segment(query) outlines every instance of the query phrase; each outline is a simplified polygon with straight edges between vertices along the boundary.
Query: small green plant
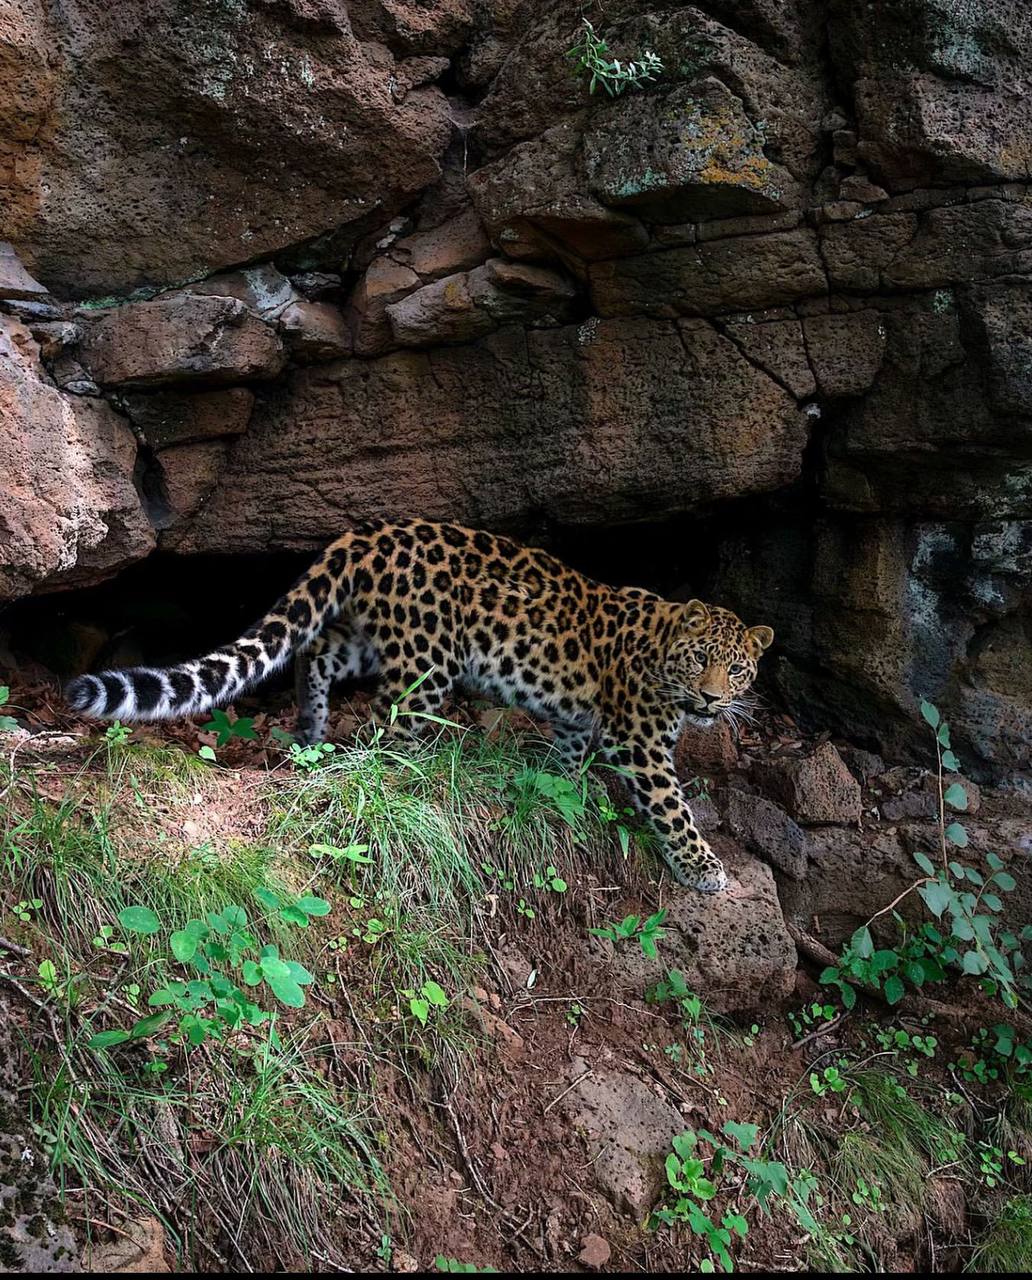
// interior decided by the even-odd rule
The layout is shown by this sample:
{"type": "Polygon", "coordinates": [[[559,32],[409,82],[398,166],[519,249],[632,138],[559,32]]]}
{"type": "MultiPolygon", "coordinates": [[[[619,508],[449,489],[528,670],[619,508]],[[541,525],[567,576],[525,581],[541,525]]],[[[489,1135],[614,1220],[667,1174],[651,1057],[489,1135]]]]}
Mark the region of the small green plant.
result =
{"type": "Polygon", "coordinates": [[[835,1019],[838,1011],[834,1004],[816,1001],[803,1006],[797,1011],[789,1010],[788,1015],[789,1021],[796,1038],[801,1039],[810,1033],[821,1028],[835,1019]]]}
{"type": "Polygon", "coordinates": [[[836,1066],[825,1067],[820,1073],[810,1072],[809,1081],[812,1092],[819,1097],[823,1097],[826,1093],[843,1093],[847,1087],[847,1083],[836,1066]]]}
{"type": "Polygon", "coordinates": [[[98,933],[92,938],[92,945],[99,950],[105,950],[124,955],[128,952],[127,944],[115,939],[113,926],[107,924],[99,926],[98,933]]]}
{"type": "Polygon", "coordinates": [[[935,733],[939,803],[939,837],[938,866],[924,851],[916,850],[912,856],[923,875],[855,932],[836,963],[822,971],[821,982],[836,987],[847,1010],[855,1007],[857,986],[876,990],[892,1005],[902,999],[908,982],[919,988],[930,982],[944,982],[950,968],[979,978],[984,992],[999,996],[1008,1007],[1017,1007],[1020,993],[1032,990],[1032,980],[1025,971],[1021,943],[1032,939],[1032,925],[1023,926],[1020,935],[1001,927],[997,918],[1004,904],[999,894],[1014,891],[1017,881],[994,852],[985,854],[989,875],[959,861],[955,852],[970,844],[966,828],[946,811],[964,812],[968,805],[967,792],[959,782],[947,783],[946,774],[957,770],[960,764],[951,748],[949,727],[935,706],[923,700],[920,713],[935,733]],[[917,892],[938,924],[925,922],[914,931],[894,908],[912,892],[917,892]],[[891,912],[902,936],[895,947],[877,948],[870,927],[876,917],[891,912]]]}
{"type": "Polygon", "coordinates": [[[748,1230],[746,1219],[741,1214],[725,1213],[717,1222],[702,1206],[717,1196],[729,1167],[736,1166],[745,1173],[745,1189],[756,1201],[764,1213],[769,1214],[772,1197],[781,1202],[807,1232],[816,1232],[819,1228],[807,1204],[817,1187],[816,1177],[806,1171],[793,1177],[782,1163],[749,1154],[759,1138],[758,1126],[728,1121],[721,1130],[731,1145],[706,1130],[685,1132],[672,1140],[673,1151],[666,1159],[665,1168],[668,1185],[678,1194],[673,1203],[656,1210],[650,1219],[650,1226],[684,1223],[703,1240],[712,1257],[700,1263],[700,1271],[714,1271],[714,1258],[726,1273],[735,1270],[730,1250],[733,1233],[744,1238],[748,1230]],[[712,1153],[707,1160],[699,1151],[700,1140],[710,1145],[712,1153]]]}
{"type": "Polygon", "coordinates": [[[886,1207],[881,1187],[877,1183],[869,1182],[862,1178],[858,1178],[856,1185],[851,1194],[851,1198],[854,1204],[872,1213],[879,1213],[884,1212],[886,1207]]]}
{"type": "Polygon", "coordinates": [[[393,1252],[393,1246],[390,1234],[382,1233],[379,1246],[374,1252],[376,1257],[386,1266],[390,1264],[393,1252]]]}
{"type": "Polygon", "coordinates": [[[31,923],[33,911],[38,911],[43,905],[43,900],[36,898],[28,900],[22,899],[11,909],[16,918],[23,923],[31,923]]]}
{"type": "MultiPolygon", "coordinates": [[[[6,714],[0,714],[0,732],[10,732],[19,728],[18,724],[15,718],[6,714]]],[[[10,691],[9,686],[4,685],[0,685],[0,708],[5,706],[9,703],[10,691]]]]}
{"type": "Polygon", "coordinates": [[[535,872],[533,876],[534,887],[541,889],[546,889],[559,894],[567,892],[568,886],[566,880],[561,877],[554,866],[548,865],[543,874],[535,872]]]}
{"type": "MultiPolygon", "coordinates": [[[[209,1040],[222,1041],[245,1025],[253,1027],[272,1020],[273,1013],[260,1007],[247,991],[265,987],[282,1006],[299,1009],[305,1003],[304,989],[314,978],[301,964],[281,958],[276,944],[261,945],[249,926],[246,910],[236,905],[188,921],[183,928],[168,933],[166,958],[192,970],[197,976],[187,981],[169,981],[152,992],[146,1004],[159,1011],[137,1020],[130,1030],[117,1028],[96,1033],[88,1043],[93,1049],[105,1049],[153,1035],[178,1014],[179,1020],[171,1042],[197,1046],[209,1040]]],[[[285,903],[269,891],[258,889],[255,896],[286,923],[306,927],[311,916],[326,914],[330,906],[321,899],[305,898],[285,903]]],[[[152,909],[134,905],[119,912],[118,920],[125,931],[149,938],[162,932],[161,920],[152,909]]]]}
{"type": "Polygon", "coordinates": [[[304,746],[292,740],[288,748],[291,765],[297,770],[303,773],[315,771],[327,763],[336,750],[336,744],[325,742],[304,746]]]}
{"type": "Polygon", "coordinates": [[[643,955],[648,958],[656,958],[658,954],[657,943],[666,935],[662,926],[668,911],[663,908],[643,920],[640,915],[634,914],[626,916],[622,921],[604,926],[589,928],[589,933],[617,944],[634,938],[638,940],[643,955]]]}
{"type": "MultiPolygon", "coordinates": [[[[656,1004],[674,1003],[681,1020],[693,1073],[699,1077],[711,1074],[712,1070],[707,1057],[707,1029],[715,1031],[712,1021],[705,1016],[704,1006],[700,997],[686,985],[681,971],[672,970],[645,993],[647,1002],[656,1004]]],[[[685,1050],[680,1044],[668,1045],[664,1051],[676,1065],[680,1066],[686,1055],[685,1050]]]]}
{"type": "Polygon", "coordinates": [[[212,719],[202,727],[204,732],[216,732],[216,746],[221,748],[233,739],[238,738],[244,740],[256,740],[258,735],[254,728],[254,717],[238,717],[231,720],[223,709],[217,708],[212,711],[212,719]]]}
{"type": "Polygon", "coordinates": [[[450,1001],[445,991],[436,981],[426,980],[420,987],[418,993],[412,989],[405,989],[401,994],[407,998],[410,1012],[423,1029],[427,1026],[433,1012],[442,1012],[449,1007],[450,1001]]]}
{"type": "Polygon", "coordinates": [[[482,1267],[438,1254],[435,1258],[434,1263],[436,1270],[440,1272],[462,1274],[485,1273],[496,1273],[497,1269],[490,1266],[482,1267]]]}
{"type": "Polygon", "coordinates": [[[131,727],[123,725],[119,720],[115,720],[105,729],[104,736],[106,742],[112,745],[125,745],[129,740],[133,731],[131,727]]]}
{"type": "Polygon", "coordinates": [[[612,57],[607,41],[596,33],[594,26],[587,18],[583,18],[581,32],[566,56],[574,61],[576,73],[589,75],[589,92],[594,94],[600,86],[609,96],[617,96],[629,88],[635,88],[655,79],[663,70],[663,63],[655,53],[645,49],[637,60],[623,62],[612,57]]]}
{"type": "Polygon", "coordinates": [[[1011,1148],[1005,1152],[998,1146],[981,1140],[977,1145],[976,1152],[979,1163],[979,1172],[982,1182],[990,1189],[997,1187],[1004,1179],[1005,1162],[1016,1166],[1024,1166],[1027,1161],[1011,1148]]]}
{"type": "Polygon", "coordinates": [[[567,1023],[572,1027],[578,1028],[585,1012],[584,1008],[578,1003],[572,1003],[566,1011],[564,1016],[567,1023]]]}
{"type": "Polygon", "coordinates": [[[316,860],[326,858],[337,864],[366,865],[372,865],[373,859],[368,856],[369,845],[361,843],[355,843],[342,847],[338,847],[321,843],[309,845],[308,854],[316,860]]]}

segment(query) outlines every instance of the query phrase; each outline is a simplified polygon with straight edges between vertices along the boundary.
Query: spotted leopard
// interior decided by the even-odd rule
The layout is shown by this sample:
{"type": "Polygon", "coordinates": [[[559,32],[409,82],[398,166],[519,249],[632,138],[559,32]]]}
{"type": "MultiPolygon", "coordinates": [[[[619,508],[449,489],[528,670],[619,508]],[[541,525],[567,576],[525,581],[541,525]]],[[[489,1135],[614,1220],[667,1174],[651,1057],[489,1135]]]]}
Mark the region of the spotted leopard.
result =
{"type": "MultiPolygon", "coordinates": [[[[197,659],[161,669],[139,667],[80,676],[67,685],[66,700],[79,713],[125,720],[171,719],[225,704],[296,655],[300,738],[313,742],[324,734],[333,682],[378,675],[373,716],[388,724],[390,708],[415,684],[405,703],[410,711],[437,715],[453,689],[471,690],[525,710],[552,723],[556,748],[570,767],[579,766],[595,743],[603,759],[623,769],[636,805],[660,837],[667,861],[677,881],[709,893],[726,887],[725,871],[698,830],[675,773],[674,748],[686,716],[711,722],[722,714],[732,716],[755,678],[758,659],[774,638],[769,626],[746,627],[732,611],[696,600],[675,604],[638,589],[616,590],[587,578],[545,553],[500,536],[455,525],[413,521],[361,523],[330,545],[288,593],[238,640],[197,659]]],[[[419,717],[397,717],[391,729],[400,734],[418,733],[419,717]]]]}

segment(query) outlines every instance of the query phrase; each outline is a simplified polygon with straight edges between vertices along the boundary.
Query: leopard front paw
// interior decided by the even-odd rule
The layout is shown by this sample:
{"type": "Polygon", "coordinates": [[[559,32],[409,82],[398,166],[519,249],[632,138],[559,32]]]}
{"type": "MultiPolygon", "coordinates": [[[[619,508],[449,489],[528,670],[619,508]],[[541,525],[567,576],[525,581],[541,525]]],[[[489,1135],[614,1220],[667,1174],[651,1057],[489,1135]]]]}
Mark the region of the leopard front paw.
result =
{"type": "Polygon", "coordinates": [[[724,891],[728,885],[728,877],[720,861],[704,841],[701,848],[689,859],[671,857],[668,861],[674,876],[679,884],[706,894],[714,894],[724,891]]]}

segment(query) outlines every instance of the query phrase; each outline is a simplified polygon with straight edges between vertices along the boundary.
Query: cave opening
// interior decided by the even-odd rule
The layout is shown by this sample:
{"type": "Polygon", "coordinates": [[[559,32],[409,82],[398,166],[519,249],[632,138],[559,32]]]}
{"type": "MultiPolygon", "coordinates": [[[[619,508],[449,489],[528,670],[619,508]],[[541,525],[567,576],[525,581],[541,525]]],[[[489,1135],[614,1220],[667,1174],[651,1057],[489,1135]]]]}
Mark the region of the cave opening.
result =
{"type": "MultiPolygon", "coordinates": [[[[134,665],[166,665],[193,657],[234,639],[263,614],[310,564],[315,552],[270,551],[265,553],[185,556],[160,550],[101,584],[30,596],[0,611],[0,661],[20,671],[64,680],[84,672],[134,665]]],[[[698,597],[734,608],[738,604],[722,578],[721,567],[729,540],[760,524],[766,505],[753,499],[721,504],[708,513],[606,526],[537,522],[535,532],[521,535],[524,542],[545,547],[560,559],[593,578],[612,585],[642,587],[674,601],[698,597]]],[[[290,686],[289,668],[268,681],[266,692],[279,694],[290,686]]]]}

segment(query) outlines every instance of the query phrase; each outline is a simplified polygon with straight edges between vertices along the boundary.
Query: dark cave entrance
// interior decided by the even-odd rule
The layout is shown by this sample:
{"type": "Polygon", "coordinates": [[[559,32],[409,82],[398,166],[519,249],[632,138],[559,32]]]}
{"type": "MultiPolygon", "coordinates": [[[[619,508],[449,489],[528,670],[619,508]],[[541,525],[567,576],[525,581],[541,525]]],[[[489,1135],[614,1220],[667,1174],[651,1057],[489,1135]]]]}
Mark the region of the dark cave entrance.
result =
{"type": "MultiPolygon", "coordinates": [[[[315,552],[279,552],[188,556],[159,552],[97,586],[37,595],[10,605],[0,613],[0,659],[19,668],[43,668],[62,680],[82,672],[136,664],[161,665],[192,657],[233,639],[264,613],[310,563],[315,552]]],[[[610,526],[575,526],[543,521],[523,540],[542,546],[580,571],[609,584],[641,586],[673,600],[696,596],[736,607],[721,580],[722,553],[729,538],[764,519],[765,503],[752,499],[723,505],[708,515],[684,515],[660,521],[610,526]]],[[[289,686],[289,673],[270,683],[270,689],[289,686]]]]}

